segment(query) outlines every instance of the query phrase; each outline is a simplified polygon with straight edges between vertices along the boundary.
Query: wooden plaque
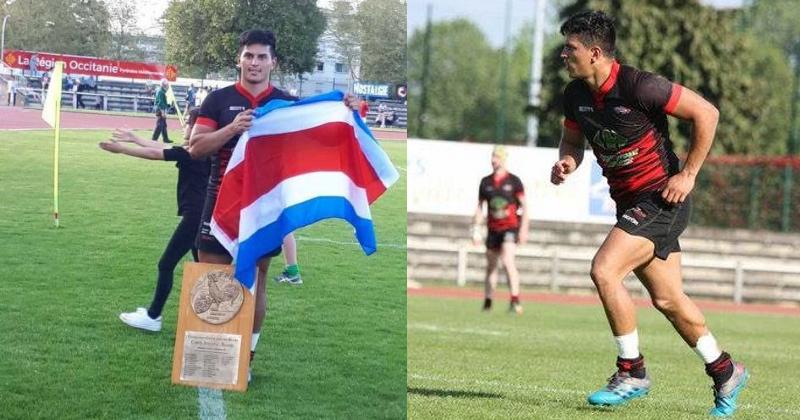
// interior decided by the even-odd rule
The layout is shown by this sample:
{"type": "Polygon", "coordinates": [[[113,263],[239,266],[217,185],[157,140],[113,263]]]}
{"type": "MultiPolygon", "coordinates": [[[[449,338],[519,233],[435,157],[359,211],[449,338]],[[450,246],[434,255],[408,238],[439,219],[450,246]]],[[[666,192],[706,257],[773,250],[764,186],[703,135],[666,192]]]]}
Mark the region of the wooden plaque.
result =
{"type": "Polygon", "coordinates": [[[254,296],[242,286],[241,295],[237,295],[229,281],[224,288],[215,288],[214,293],[207,291],[210,277],[215,287],[219,277],[232,278],[233,266],[227,265],[187,262],[184,266],[173,360],[172,383],[190,386],[234,390],[243,392],[247,390],[247,382],[251,337],[254,320],[254,296]],[[217,320],[231,317],[223,323],[217,320]]]}

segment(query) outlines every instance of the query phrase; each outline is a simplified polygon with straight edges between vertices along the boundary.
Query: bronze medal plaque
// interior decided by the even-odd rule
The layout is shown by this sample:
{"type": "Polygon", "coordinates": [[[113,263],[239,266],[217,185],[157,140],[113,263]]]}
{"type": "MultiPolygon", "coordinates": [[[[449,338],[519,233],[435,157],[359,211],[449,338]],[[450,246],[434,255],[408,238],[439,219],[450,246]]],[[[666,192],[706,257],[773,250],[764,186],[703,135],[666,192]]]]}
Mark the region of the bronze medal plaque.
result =
{"type": "Polygon", "coordinates": [[[232,319],[239,311],[243,302],[243,290],[241,284],[230,274],[221,270],[213,270],[202,275],[192,289],[190,296],[190,301],[193,312],[203,321],[213,324],[222,324],[232,319]]]}

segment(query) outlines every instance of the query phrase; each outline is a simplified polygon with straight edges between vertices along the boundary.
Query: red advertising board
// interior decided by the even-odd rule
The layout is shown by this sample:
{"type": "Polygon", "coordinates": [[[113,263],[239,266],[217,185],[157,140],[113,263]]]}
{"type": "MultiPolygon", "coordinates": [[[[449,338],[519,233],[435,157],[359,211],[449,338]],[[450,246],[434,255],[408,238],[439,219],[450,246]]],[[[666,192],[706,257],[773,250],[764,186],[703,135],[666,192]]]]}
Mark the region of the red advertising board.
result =
{"type": "Polygon", "coordinates": [[[2,60],[9,67],[26,70],[30,68],[31,59],[34,55],[38,56],[37,70],[41,72],[51,69],[56,61],[66,62],[64,72],[68,74],[76,74],[106,76],[139,79],[153,79],[157,80],[164,78],[174,82],[177,76],[177,67],[170,65],[102,59],[94,57],[90,57],[15,50],[6,50],[2,60]]]}

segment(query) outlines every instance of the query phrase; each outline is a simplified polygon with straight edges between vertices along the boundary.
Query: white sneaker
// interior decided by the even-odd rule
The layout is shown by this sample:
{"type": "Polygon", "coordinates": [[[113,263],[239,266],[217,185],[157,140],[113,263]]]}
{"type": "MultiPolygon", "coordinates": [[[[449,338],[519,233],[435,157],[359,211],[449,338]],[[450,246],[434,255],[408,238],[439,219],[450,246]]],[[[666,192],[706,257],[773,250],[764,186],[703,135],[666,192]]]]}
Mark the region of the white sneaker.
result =
{"type": "Polygon", "coordinates": [[[139,307],[135,312],[121,313],[118,318],[124,323],[132,327],[154,332],[161,331],[162,319],[161,315],[156,319],[150,318],[145,308],[139,307]]]}

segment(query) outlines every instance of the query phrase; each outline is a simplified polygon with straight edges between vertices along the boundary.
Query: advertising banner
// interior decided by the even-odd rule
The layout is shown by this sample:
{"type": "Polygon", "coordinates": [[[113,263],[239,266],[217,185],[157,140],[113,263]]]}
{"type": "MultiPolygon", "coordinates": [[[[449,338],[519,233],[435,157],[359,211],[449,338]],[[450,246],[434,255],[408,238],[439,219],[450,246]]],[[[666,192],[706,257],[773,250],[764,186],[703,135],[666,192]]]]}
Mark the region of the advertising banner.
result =
{"type": "Polygon", "coordinates": [[[163,78],[172,81],[176,80],[178,73],[176,66],[150,63],[100,59],[101,58],[16,50],[6,50],[3,57],[3,61],[7,66],[25,71],[33,69],[39,72],[43,72],[51,70],[57,60],[65,63],[64,74],[78,74],[98,76],[108,76],[137,79],[150,79],[159,80],[163,78]]]}

